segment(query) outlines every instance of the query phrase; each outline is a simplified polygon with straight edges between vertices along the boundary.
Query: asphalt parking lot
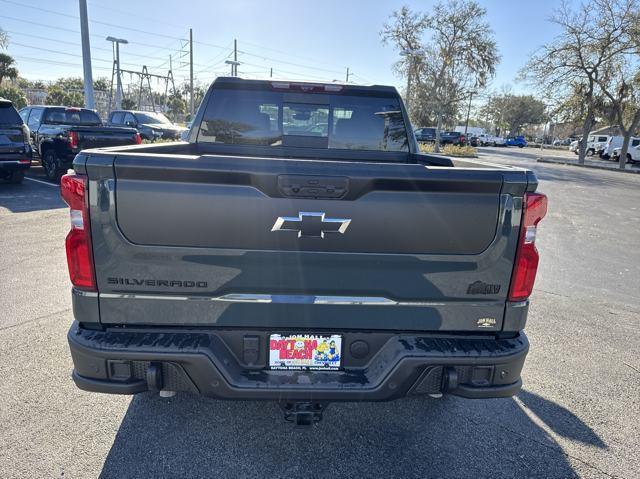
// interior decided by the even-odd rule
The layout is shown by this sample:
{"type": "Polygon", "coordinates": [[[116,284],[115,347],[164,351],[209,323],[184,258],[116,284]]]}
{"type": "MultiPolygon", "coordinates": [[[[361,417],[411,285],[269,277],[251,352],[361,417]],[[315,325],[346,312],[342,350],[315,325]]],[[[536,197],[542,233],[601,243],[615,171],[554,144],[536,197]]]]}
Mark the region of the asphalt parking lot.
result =
{"type": "Polygon", "coordinates": [[[476,401],[450,397],[440,399],[416,398],[377,404],[331,404],[322,423],[310,431],[297,430],[282,421],[278,405],[269,402],[227,403],[183,394],[166,400],[148,392],[135,397],[98,395],[77,390],[70,379],[71,364],[65,337],[72,318],[64,245],[69,217],[56,187],[46,183],[35,168],[23,185],[0,184],[0,422],[0,477],[108,477],[448,477],[499,478],[640,477],[640,175],[636,175],[534,162],[539,153],[531,149],[483,148],[480,159],[530,167],[538,174],[541,190],[549,195],[549,212],[539,229],[540,266],[527,328],[532,347],[525,366],[523,391],[516,398],[476,401]]]}

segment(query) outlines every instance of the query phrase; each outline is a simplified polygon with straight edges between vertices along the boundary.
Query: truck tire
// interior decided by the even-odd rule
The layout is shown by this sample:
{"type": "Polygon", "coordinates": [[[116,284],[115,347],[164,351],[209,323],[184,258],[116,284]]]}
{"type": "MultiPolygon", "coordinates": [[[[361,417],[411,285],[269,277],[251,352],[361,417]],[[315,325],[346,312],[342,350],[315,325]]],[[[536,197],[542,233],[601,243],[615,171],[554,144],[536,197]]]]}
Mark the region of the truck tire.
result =
{"type": "Polygon", "coordinates": [[[586,156],[593,156],[595,154],[595,150],[591,148],[586,151],[586,156]]]}
{"type": "Polygon", "coordinates": [[[23,182],[24,176],[24,172],[22,171],[13,171],[9,178],[9,182],[12,184],[20,184],[23,182]]]}
{"type": "Polygon", "coordinates": [[[42,158],[42,165],[46,175],[48,179],[58,184],[63,173],[63,172],[58,165],[58,159],[54,149],[50,148],[43,153],[42,158]]]}

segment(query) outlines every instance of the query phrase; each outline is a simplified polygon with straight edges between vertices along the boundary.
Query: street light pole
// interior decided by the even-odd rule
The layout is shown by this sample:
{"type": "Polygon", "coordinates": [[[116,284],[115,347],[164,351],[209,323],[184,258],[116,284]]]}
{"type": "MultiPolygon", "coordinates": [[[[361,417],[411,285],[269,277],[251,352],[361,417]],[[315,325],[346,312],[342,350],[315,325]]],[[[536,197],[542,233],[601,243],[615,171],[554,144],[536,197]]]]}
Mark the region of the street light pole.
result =
{"type": "Polygon", "coordinates": [[[128,44],[128,41],[125,39],[117,38],[110,36],[105,39],[115,45],[115,56],[116,78],[116,90],[115,109],[121,109],[122,97],[122,83],[121,79],[119,49],[119,44],[128,44]]]}
{"type": "Polygon", "coordinates": [[[95,105],[93,85],[90,46],[88,22],[87,5],[86,0],[79,0],[79,6],[81,30],[82,53],[83,61],[84,85],[85,107],[89,109],[95,109],[95,105]]]}

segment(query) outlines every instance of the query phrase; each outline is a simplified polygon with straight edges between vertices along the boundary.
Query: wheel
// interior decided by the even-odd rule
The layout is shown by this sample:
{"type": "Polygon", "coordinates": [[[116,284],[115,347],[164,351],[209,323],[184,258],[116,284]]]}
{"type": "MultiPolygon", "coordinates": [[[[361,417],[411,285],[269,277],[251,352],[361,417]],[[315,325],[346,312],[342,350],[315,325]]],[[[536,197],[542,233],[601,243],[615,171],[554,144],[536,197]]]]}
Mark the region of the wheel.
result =
{"type": "Polygon", "coordinates": [[[492,144],[493,147],[496,147],[497,146],[495,140],[492,144]]]}
{"type": "Polygon", "coordinates": [[[519,148],[523,148],[525,146],[523,144],[519,144],[518,146],[519,148]]]}
{"type": "Polygon", "coordinates": [[[588,149],[586,153],[586,156],[593,156],[595,152],[595,150],[593,149],[588,149]]]}
{"type": "Polygon", "coordinates": [[[9,178],[9,182],[12,184],[20,184],[23,182],[24,176],[24,172],[22,171],[13,171],[9,178]]]}
{"type": "Polygon", "coordinates": [[[44,153],[42,157],[42,165],[48,179],[57,183],[59,182],[63,172],[58,165],[58,158],[53,149],[47,149],[44,153]]]}
{"type": "Polygon", "coordinates": [[[632,157],[631,154],[627,153],[627,162],[625,163],[634,164],[635,162],[632,157]]]}

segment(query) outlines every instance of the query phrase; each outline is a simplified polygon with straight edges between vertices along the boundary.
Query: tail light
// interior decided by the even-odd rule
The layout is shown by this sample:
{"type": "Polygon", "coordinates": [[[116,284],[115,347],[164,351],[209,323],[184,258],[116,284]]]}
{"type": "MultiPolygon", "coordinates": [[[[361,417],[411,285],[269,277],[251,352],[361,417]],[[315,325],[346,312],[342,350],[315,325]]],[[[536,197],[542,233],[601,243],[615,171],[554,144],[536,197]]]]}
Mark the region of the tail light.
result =
{"type": "Polygon", "coordinates": [[[140,133],[137,133],[133,135],[133,140],[135,144],[140,144],[142,143],[142,139],[140,133]]]}
{"type": "Polygon", "coordinates": [[[68,266],[71,283],[77,288],[87,290],[96,291],[95,274],[93,264],[88,202],[88,192],[87,188],[88,182],[87,176],[74,173],[68,173],[61,178],[61,196],[70,208],[71,229],[66,238],[66,249],[68,266]]]}
{"type": "Polygon", "coordinates": [[[78,133],[74,131],[70,131],[68,135],[68,139],[69,145],[72,149],[78,148],[78,133]]]}
{"type": "Polygon", "coordinates": [[[535,241],[537,225],[544,217],[547,211],[547,199],[546,195],[539,193],[525,193],[524,198],[524,207],[520,235],[512,279],[510,287],[509,298],[510,301],[522,301],[528,298],[532,291],[537,271],[539,259],[539,255],[535,245],[535,241]]]}

